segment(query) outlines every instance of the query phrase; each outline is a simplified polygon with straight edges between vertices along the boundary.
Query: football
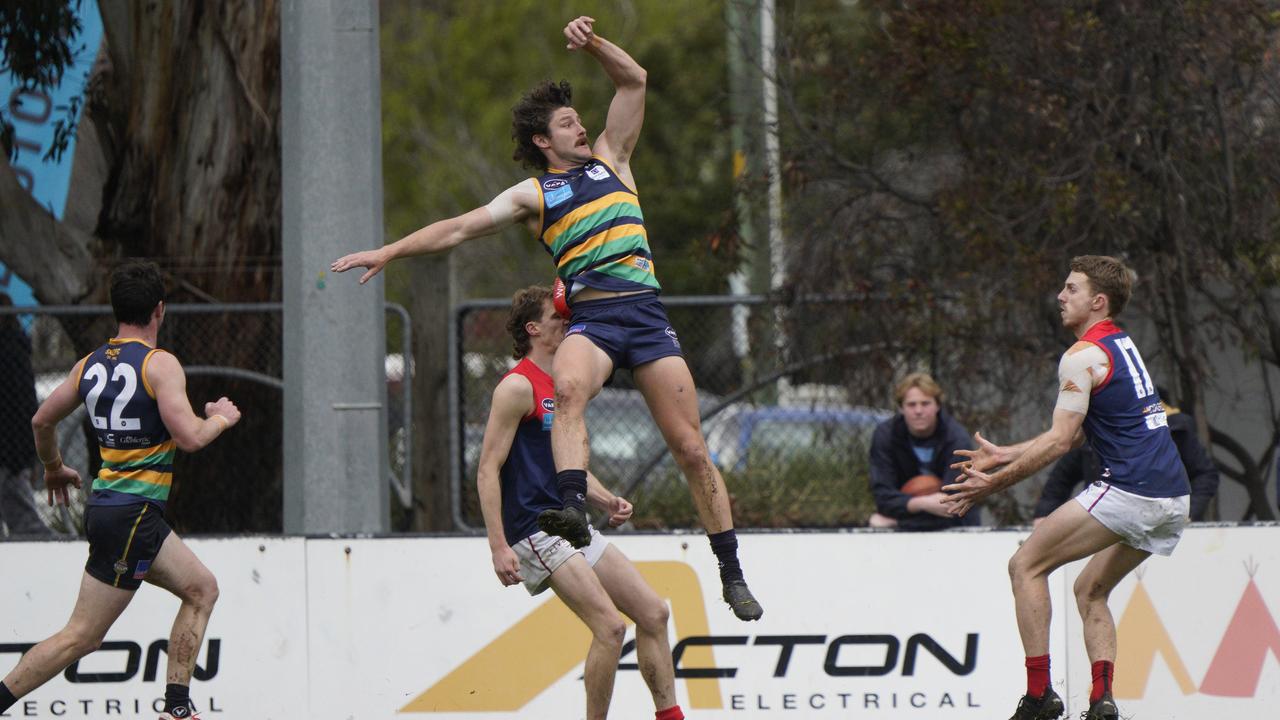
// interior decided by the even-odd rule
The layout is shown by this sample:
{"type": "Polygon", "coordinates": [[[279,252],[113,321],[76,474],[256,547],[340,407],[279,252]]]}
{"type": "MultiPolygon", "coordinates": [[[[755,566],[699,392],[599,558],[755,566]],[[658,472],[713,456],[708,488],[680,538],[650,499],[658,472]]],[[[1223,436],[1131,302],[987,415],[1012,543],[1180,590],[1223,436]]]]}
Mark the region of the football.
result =
{"type": "Polygon", "coordinates": [[[921,474],[911,478],[901,486],[900,490],[904,493],[914,496],[930,495],[939,491],[942,485],[941,480],[936,476],[925,474],[921,474]]]}

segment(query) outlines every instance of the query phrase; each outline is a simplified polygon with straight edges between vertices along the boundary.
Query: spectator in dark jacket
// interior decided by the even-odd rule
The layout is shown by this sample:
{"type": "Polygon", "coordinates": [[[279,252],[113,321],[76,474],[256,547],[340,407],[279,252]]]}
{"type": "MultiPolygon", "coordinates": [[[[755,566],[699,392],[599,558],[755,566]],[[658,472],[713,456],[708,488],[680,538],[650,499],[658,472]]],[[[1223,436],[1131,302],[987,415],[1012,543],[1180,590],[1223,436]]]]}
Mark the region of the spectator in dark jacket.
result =
{"type": "MultiPolygon", "coordinates": [[[[1165,401],[1166,416],[1171,434],[1187,473],[1191,488],[1190,517],[1192,521],[1205,521],[1210,502],[1216,493],[1219,485],[1219,471],[1198,437],[1194,418],[1165,401]]],[[[1100,479],[1102,471],[1100,458],[1087,443],[1063,456],[1052,468],[1034,512],[1036,524],[1071,497],[1077,485],[1100,479]]],[[[1160,395],[1165,398],[1164,389],[1157,389],[1160,395]]]]}
{"type": "MultiPolygon", "coordinates": [[[[6,527],[9,535],[50,535],[51,531],[40,518],[35,506],[30,478],[36,459],[31,422],[37,407],[34,380],[30,358],[31,350],[30,341],[14,314],[0,315],[0,525],[6,527]]],[[[10,307],[13,303],[7,294],[0,293],[0,306],[10,307]]]]}
{"type": "Polygon", "coordinates": [[[911,479],[921,475],[933,476],[939,480],[938,487],[955,482],[960,472],[950,468],[955,450],[973,448],[969,432],[942,408],[943,394],[941,388],[927,373],[912,373],[903,378],[894,389],[899,412],[875,428],[870,451],[870,483],[877,509],[870,521],[871,527],[896,527],[902,530],[921,531],[980,524],[980,512],[971,512],[960,518],[952,517],[940,502],[944,494],[937,490],[917,495],[908,494],[901,489],[911,479]]]}

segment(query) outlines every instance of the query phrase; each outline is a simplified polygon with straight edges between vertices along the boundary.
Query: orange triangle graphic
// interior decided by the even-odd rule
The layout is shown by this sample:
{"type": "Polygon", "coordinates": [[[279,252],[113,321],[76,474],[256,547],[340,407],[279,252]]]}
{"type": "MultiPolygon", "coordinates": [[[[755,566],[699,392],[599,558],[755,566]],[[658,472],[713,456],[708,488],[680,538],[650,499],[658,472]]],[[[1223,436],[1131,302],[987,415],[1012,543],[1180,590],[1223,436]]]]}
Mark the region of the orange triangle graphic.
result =
{"type": "Polygon", "coordinates": [[[1268,650],[1280,661],[1280,631],[1261,593],[1251,578],[1201,685],[1201,693],[1224,697],[1254,697],[1268,650]]]}
{"type": "Polygon", "coordinates": [[[1113,686],[1114,696],[1119,699],[1138,699],[1144,697],[1147,683],[1157,654],[1162,655],[1184,695],[1195,693],[1197,689],[1157,612],[1140,578],[1117,627],[1118,647],[1116,663],[1117,672],[1113,686]]]}

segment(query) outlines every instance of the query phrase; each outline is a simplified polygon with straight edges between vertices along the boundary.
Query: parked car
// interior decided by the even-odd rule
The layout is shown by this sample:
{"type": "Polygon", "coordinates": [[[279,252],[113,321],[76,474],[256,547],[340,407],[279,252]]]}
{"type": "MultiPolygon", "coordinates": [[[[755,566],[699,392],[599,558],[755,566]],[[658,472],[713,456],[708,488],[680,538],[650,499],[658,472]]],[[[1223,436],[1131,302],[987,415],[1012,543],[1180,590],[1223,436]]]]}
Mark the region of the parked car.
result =
{"type": "MultiPolygon", "coordinates": [[[[641,464],[649,462],[656,455],[665,451],[665,442],[653,419],[640,391],[605,388],[587,405],[586,420],[590,442],[589,468],[606,485],[612,486],[628,480],[641,464]]],[[[466,424],[464,443],[464,477],[474,478],[483,439],[484,424],[482,420],[466,424]]],[[[704,409],[712,406],[719,400],[713,395],[700,396],[700,404],[704,409]]],[[[672,465],[669,455],[663,462],[672,465]]]]}
{"type": "Polygon", "coordinates": [[[729,406],[705,423],[708,446],[714,462],[723,470],[744,471],[750,466],[764,463],[775,465],[791,461],[803,455],[826,454],[838,456],[854,451],[865,454],[876,426],[893,414],[879,409],[838,405],[783,406],[771,405],[744,405],[729,406]]]}
{"type": "MultiPolygon", "coordinates": [[[[712,461],[723,471],[742,472],[754,467],[777,467],[814,457],[837,459],[852,456],[865,457],[875,426],[893,414],[884,410],[839,404],[757,405],[743,402],[722,408],[704,420],[703,429],[712,461]]],[[[676,473],[674,462],[639,390],[604,389],[588,405],[586,418],[590,441],[590,470],[607,485],[620,489],[634,480],[637,473],[646,473],[640,482],[676,473]]],[[[465,477],[474,478],[483,438],[483,421],[466,424],[464,449],[465,477]]],[[[700,406],[704,414],[721,403],[717,396],[700,392],[700,406]]]]}

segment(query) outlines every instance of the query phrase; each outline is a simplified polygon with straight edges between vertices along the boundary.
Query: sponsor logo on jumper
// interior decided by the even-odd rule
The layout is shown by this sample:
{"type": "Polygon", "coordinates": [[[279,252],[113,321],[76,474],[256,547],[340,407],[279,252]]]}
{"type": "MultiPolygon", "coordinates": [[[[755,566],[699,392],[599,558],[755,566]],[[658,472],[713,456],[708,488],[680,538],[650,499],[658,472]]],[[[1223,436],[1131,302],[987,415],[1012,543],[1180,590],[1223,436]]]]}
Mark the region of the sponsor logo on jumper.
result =
{"type": "Polygon", "coordinates": [[[611,176],[610,175],[607,169],[602,164],[595,164],[586,170],[586,175],[592,179],[598,181],[606,179],[611,176]]]}
{"type": "Polygon", "coordinates": [[[573,195],[573,191],[571,187],[566,186],[544,193],[545,202],[548,208],[552,208],[569,200],[573,195]]]}

